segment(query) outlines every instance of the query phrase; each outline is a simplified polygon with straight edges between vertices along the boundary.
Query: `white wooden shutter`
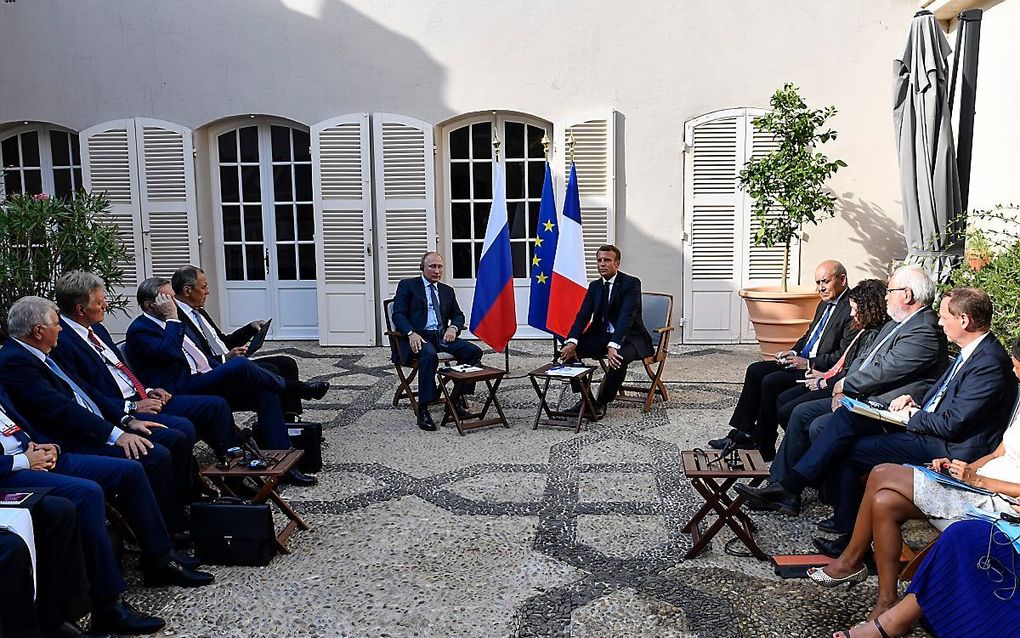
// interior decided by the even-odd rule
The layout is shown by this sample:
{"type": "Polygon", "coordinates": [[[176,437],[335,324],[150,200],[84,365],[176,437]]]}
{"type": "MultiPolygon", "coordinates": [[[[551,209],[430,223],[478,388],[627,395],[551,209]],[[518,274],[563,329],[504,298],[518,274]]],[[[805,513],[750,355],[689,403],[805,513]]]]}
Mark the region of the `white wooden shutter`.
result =
{"type": "Polygon", "coordinates": [[[431,124],[409,117],[385,113],[373,113],[372,120],[376,235],[379,248],[376,261],[381,294],[377,304],[378,314],[381,318],[382,302],[393,295],[400,280],[420,275],[419,263],[423,252],[436,249],[436,221],[433,129],[431,124]]]}
{"type": "Polygon", "coordinates": [[[319,341],[321,345],[374,345],[376,333],[374,271],[372,253],[373,231],[369,128],[369,117],[367,112],[340,116],[317,123],[311,127],[313,178],[313,195],[315,210],[316,246],[321,266],[317,271],[319,341]]]}
{"type": "Polygon", "coordinates": [[[192,132],[188,128],[168,122],[145,118],[135,118],[135,127],[139,176],[142,244],[145,261],[144,270],[145,276],[170,277],[177,268],[189,264],[199,266],[199,240],[195,192],[192,132]]]}
{"type": "Polygon", "coordinates": [[[617,197],[616,180],[617,131],[616,120],[618,115],[615,111],[591,116],[570,118],[555,126],[557,142],[556,149],[560,156],[556,163],[563,167],[561,183],[563,187],[556,201],[563,202],[571,162],[568,145],[572,135],[574,140],[573,159],[576,166],[581,211],[586,270],[589,280],[598,277],[595,255],[599,246],[615,242],[617,197]]]}

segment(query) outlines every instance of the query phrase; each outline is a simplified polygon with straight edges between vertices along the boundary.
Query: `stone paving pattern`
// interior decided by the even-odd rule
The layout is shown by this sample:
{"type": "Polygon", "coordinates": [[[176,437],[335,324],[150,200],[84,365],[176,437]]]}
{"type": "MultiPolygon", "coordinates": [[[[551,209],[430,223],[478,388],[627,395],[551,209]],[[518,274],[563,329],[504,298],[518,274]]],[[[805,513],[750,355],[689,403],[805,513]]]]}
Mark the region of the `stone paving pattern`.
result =
{"type": "MultiPolygon", "coordinates": [[[[162,636],[207,637],[449,637],[580,638],[640,637],[687,638],[827,636],[863,619],[875,596],[875,577],[851,592],[822,590],[808,580],[777,578],[767,563],[726,554],[722,545],[733,536],[726,529],[716,537],[711,550],[694,559],[682,560],[691,539],[679,530],[702,503],[681,471],[680,452],[723,434],[747,364],[757,359],[756,347],[674,346],[665,376],[672,397],[644,415],[636,404],[613,403],[606,418],[581,430],[531,426],[538,403],[525,373],[548,360],[550,342],[513,342],[510,379],[500,388],[500,399],[512,428],[487,427],[460,437],[452,426],[429,434],[418,429],[408,407],[390,405],[396,381],[386,348],[325,348],[306,342],[275,343],[269,349],[297,357],[304,377],[331,381],[332,389],[323,401],[310,403],[304,418],[323,422],[326,445],[318,487],[284,489],[283,494],[313,527],[291,537],[292,555],[277,557],[265,568],[211,566],[216,584],[196,590],[143,588],[135,578],[128,599],[168,619],[162,636]]],[[[772,514],[755,515],[759,542],[768,554],[808,552],[815,521],[828,513],[815,503],[798,519],[772,514]]],[[[562,406],[574,403],[567,385],[558,396],[562,406]]],[[[484,362],[502,367],[503,356],[490,352],[484,362]]]]}

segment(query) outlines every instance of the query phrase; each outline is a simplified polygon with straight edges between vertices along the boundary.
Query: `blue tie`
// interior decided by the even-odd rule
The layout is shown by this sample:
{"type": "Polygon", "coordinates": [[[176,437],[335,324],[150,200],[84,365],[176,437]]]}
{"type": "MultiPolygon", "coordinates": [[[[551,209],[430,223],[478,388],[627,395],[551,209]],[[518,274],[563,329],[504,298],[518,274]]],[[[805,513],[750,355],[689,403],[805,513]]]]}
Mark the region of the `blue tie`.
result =
{"type": "Polygon", "coordinates": [[[957,370],[962,363],[963,358],[961,353],[955,360],[953,365],[948,372],[943,382],[936,393],[925,403],[922,409],[926,411],[933,411],[947,390],[948,386],[957,370]]]}
{"type": "Polygon", "coordinates": [[[101,413],[100,409],[76,383],[63,372],[52,358],[48,356],[45,359],[45,363],[50,370],[69,385],[76,396],[77,401],[92,412],[93,414],[100,415],[101,413]]]}
{"type": "Polygon", "coordinates": [[[432,312],[428,322],[427,329],[439,331],[441,324],[439,318],[439,311],[440,307],[436,291],[435,284],[431,284],[428,286],[432,312]]]}
{"type": "Polygon", "coordinates": [[[821,318],[815,327],[810,336],[808,341],[801,351],[800,356],[804,358],[808,358],[811,351],[821,335],[834,308],[834,304],[829,302],[821,318]]]}

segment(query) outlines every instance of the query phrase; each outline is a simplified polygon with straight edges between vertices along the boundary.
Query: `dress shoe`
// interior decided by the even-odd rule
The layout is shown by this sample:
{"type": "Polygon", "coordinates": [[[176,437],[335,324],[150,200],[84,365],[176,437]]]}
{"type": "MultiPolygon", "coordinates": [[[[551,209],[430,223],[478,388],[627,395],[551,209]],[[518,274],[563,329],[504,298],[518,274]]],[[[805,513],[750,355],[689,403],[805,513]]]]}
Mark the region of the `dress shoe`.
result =
{"type": "Polygon", "coordinates": [[[417,422],[419,428],[426,431],[436,431],[437,428],[429,412],[424,406],[420,406],[417,422]]]}
{"type": "Polygon", "coordinates": [[[170,550],[170,555],[172,559],[177,561],[185,568],[194,570],[199,567],[202,563],[201,559],[186,554],[182,551],[175,549],[170,550]]]}
{"type": "Polygon", "coordinates": [[[717,439],[709,440],[708,445],[714,449],[723,449],[729,446],[732,442],[736,442],[739,449],[752,449],[747,447],[740,447],[743,445],[749,445],[753,447],[754,442],[752,437],[748,434],[736,429],[731,429],[729,433],[724,437],[717,439]]]}
{"type": "Polygon", "coordinates": [[[303,487],[315,486],[318,482],[316,477],[307,475],[292,467],[283,478],[284,483],[291,485],[303,487]]]}
{"type": "Polygon", "coordinates": [[[473,413],[466,400],[464,397],[457,397],[452,399],[453,407],[456,414],[461,420],[473,417],[473,413]]]}
{"type": "Polygon", "coordinates": [[[323,398],[330,388],[330,383],[319,381],[317,382],[305,382],[301,385],[299,393],[301,399],[308,400],[318,400],[323,398]]]}
{"type": "Polygon", "coordinates": [[[801,495],[789,492],[779,483],[772,483],[764,487],[756,488],[738,482],[734,487],[737,492],[746,497],[747,501],[767,510],[780,512],[789,516],[798,516],[801,508],[801,495]]]}
{"type": "Polygon", "coordinates": [[[70,622],[64,622],[62,625],[51,631],[44,634],[47,638],[109,638],[107,633],[99,634],[91,632],[84,632],[77,624],[70,622]]]}
{"type": "Polygon", "coordinates": [[[91,616],[91,631],[95,633],[111,633],[125,635],[137,635],[154,633],[165,627],[165,622],[160,618],[139,612],[126,602],[122,601],[117,603],[112,607],[104,609],[94,609],[91,616]]]}
{"type": "MultiPolygon", "coordinates": [[[[146,587],[154,587],[170,585],[185,587],[198,587],[211,584],[214,580],[214,576],[209,573],[188,568],[173,558],[169,558],[163,566],[144,570],[144,582],[146,587]]],[[[124,633],[115,630],[114,633],[124,633]]]]}
{"type": "Polygon", "coordinates": [[[867,566],[862,566],[858,571],[841,578],[832,577],[821,568],[809,568],[807,571],[807,576],[820,585],[827,588],[831,588],[846,584],[848,590],[861,583],[866,581],[869,575],[867,566]]]}
{"type": "Polygon", "coordinates": [[[812,545],[822,554],[834,558],[838,558],[850,543],[851,534],[845,534],[834,539],[830,539],[819,537],[812,538],[812,545]]]}
{"type": "Polygon", "coordinates": [[[842,532],[836,528],[835,516],[830,516],[816,522],[816,528],[823,533],[834,534],[841,534],[842,532]]]}

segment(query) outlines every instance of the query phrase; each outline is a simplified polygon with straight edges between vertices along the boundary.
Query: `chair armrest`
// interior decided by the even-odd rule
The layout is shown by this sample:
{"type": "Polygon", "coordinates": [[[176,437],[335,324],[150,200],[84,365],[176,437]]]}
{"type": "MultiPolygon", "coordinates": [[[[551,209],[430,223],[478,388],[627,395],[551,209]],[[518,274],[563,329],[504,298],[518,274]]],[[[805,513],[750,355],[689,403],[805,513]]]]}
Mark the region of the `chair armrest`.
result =
{"type": "Polygon", "coordinates": [[[674,330],[674,326],[665,326],[665,327],[654,329],[654,332],[658,333],[662,333],[669,332],[674,330]]]}

